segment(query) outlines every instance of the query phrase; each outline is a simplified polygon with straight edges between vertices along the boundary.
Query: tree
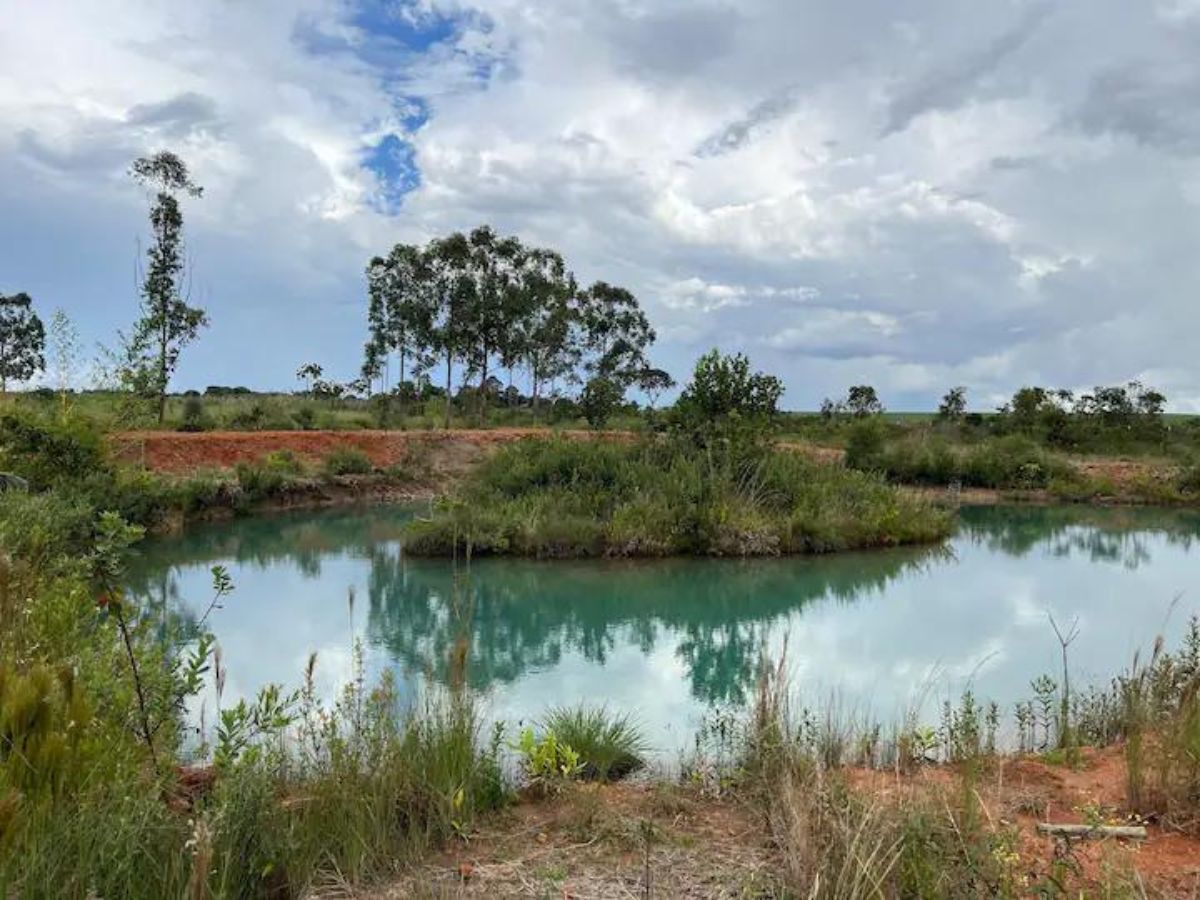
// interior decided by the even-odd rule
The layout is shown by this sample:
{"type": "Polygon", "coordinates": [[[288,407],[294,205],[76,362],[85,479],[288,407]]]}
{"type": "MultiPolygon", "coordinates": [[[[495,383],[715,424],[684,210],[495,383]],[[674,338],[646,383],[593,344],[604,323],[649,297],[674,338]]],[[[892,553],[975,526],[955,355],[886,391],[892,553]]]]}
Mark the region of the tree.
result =
{"type": "Polygon", "coordinates": [[[612,379],[597,375],[586,383],[580,396],[580,407],[589,425],[595,429],[602,429],[623,402],[625,389],[617,382],[612,379]]]}
{"type": "Polygon", "coordinates": [[[841,416],[845,411],[843,402],[836,402],[830,398],[826,397],[822,402],[820,408],[820,414],[823,420],[829,422],[841,416]]]}
{"type": "Polygon", "coordinates": [[[387,362],[393,352],[397,355],[399,363],[397,389],[403,403],[410,359],[415,360],[414,373],[421,371],[430,361],[421,355],[420,336],[429,330],[424,320],[430,315],[428,258],[423,248],[408,244],[397,244],[386,258],[374,257],[367,268],[369,302],[368,317],[369,339],[366,345],[362,375],[368,381],[380,377],[383,392],[387,392],[386,377],[387,362]]]}
{"type": "Polygon", "coordinates": [[[452,381],[453,363],[457,360],[466,360],[470,352],[472,333],[469,320],[475,285],[471,268],[471,247],[466,237],[459,232],[434,240],[426,247],[425,254],[429,268],[426,274],[430,288],[427,315],[422,319],[423,332],[419,338],[420,342],[445,361],[445,390],[446,394],[445,427],[450,428],[453,402],[452,381]]]}
{"type": "Polygon", "coordinates": [[[957,386],[950,389],[944,396],[938,408],[938,418],[949,421],[957,421],[962,418],[966,410],[966,388],[962,386],[957,386]]]}
{"type": "Polygon", "coordinates": [[[856,385],[849,388],[846,403],[846,408],[853,416],[861,418],[867,416],[881,414],[885,411],[873,386],[867,385],[856,385]]]}
{"type": "Polygon", "coordinates": [[[748,358],[744,354],[724,355],[714,348],[697,362],[691,381],[684,389],[674,409],[676,426],[701,447],[723,442],[741,449],[757,444],[768,434],[777,413],[777,406],[784,389],[781,381],[777,377],[751,371],[748,358]]]}
{"type": "Polygon", "coordinates": [[[587,367],[590,374],[615,380],[626,386],[631,385],[647,366],[645,351],[657,338],[633,293],[599,280],[581,294],[579,302],[586,346],[593,355],[587,367]]]}
{"type": "Polygon", "coordinates": [[[12,295],[0,295],[0,396],[6,395],[9,381],[23,382],[29,380],[36,373],[44,370],[45,329],[41,320],[32,308],[32,299],[27,293],[22,292],[12,295]]]}
{"type": "Polygon", "coordinates": [[[53,364],[55,384],[60,394],[60,416],[65,422],[68,412],[68,395],[75,372],[79,350],[79,337],[76,329],[66,312],[59,307],[53,312],[50,324],[50,340],[53,356],[53,364]]]}
{"type": "Polygon", "coordinates": [[[131,166],[130,174],[136,182],[156,192],[149,213],[153,239],[147,251],[147,268],[141,284],[142,310],[130,339],[129,356],[144,368],[144,377],[134,380],[158,398],[158,422],[164,421],[167,390],[182,349],[196,338],[200,329],[209,323],[205,311],[188,305],[183,289],[185,263],[182,215],[177,195],[200,197],[203,189],[191,180],[186,164],[174,153],[162,151],[152,156],[139,158],[131,166]]]}
{"type": "Polygon", "coordinates": [[[514,301],[517,327],[513,329],[513,339],[508,346],[509,352],[515,351],[524,362],[530,373],[532,407],[536,416],[543,386],[574,372],[580,360],[581,349],[580,320],[575,303],[578,293],[574,277],[567,269],[561,255],[551,250],[535,248],[528,252],[521,269],[520,301],[514,301]]]}
{"type": "Polygon", "coordinates": [[[323,367],[317,363],[313,362],[309,362],[301,366],[297,371],[296,376],[298,380],[305,382],[307,393],[311,395],[314,393],[315,385],[323,376],[323,367]]]}
{"type": "Polygon", "coordinates": [[[656,368],[646,368],[639,373],[636,381],[637,385],[649,398],[650,408],[654,409],[662,393],[674,387],[676,383],[667,371],[656,368]]]}

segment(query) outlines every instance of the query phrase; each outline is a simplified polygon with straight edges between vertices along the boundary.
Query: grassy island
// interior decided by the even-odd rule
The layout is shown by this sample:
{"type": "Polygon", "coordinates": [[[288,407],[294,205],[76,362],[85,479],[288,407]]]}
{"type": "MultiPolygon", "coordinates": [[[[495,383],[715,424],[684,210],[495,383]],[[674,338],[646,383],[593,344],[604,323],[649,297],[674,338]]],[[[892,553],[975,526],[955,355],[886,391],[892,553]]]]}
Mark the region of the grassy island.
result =
{"type": "Polygon", "coordinates": [[[515,555],[548,558],[595,557],[655,557],[679,555],[746,556],[817,553],[935,541],[950,534],[951,516],[925,501],[904,494],[875,475],[811,461],[793,452],[769,450],[747,465],[726,465],[701,452],[688,452],[669,441],[646,440],[628,444],[531,438],[502,449],[427,518],[416,520],[408,529],[406,548],[416,555],[515,555]]]}
{"type": "Polygon", "coordinates": [[[630,442],[529,439],[505,448],[471,475],[453,495],[408,529],[407,549],[416,555],[449,556],[461,553],[546,557],[766,556],[839,551],[935,541],[950,534],[951,516],[926,502],[901,493],[877,475],[824,464],[776,447],[770,436],[781,386],[773,377],[751,372],[744,356],[724,357],[715,352],[703,358],[662,430],[630,442]]]}

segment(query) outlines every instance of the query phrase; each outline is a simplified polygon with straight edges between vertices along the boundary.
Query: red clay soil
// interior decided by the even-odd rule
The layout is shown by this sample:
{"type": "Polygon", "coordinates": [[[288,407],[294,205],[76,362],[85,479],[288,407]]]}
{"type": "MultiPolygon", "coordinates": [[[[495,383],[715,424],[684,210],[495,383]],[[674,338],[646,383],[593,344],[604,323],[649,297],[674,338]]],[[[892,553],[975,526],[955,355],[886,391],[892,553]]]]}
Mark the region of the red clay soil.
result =
{"type": "MultiPolygon", "coordinates": [[[[1051,870],[1052,861],[1069,847],[1060,838],[1039,834],[1036,825],[1041,822],[1060,824],[1124,824],[1136,820],[1127,813],[1125,801],[1126,770],[1122,747],[1110,747],[1097,750],[1085,748],[1078,768],[1047,763],[1033,756],[1005,760],[999,768],[981,777],[976,791],[991,824],[1012,823],[1018,827],[1021,864],[1032,885],[1051,870]]],[[[1109,839],[1072,841],[1069,846],[1070,865],[1078,867],[1072,880],[1086,897],[1099,887],[1105,867],[1115,871],[1135,872],[1147,897],[1200,897],[1200,838],[1164,829],[1148,820],[1146,841],[1130,841],[1109,839]]],[[[957,775],[945,767],[931,767],[908,777],[875,770],[854,770],[853,783],[874,795],[902,802],[909,795],[931,789],[957,790],[957,775]]]]}
{"type": "MultiPolygon", "coordinates": [[[[412,453],[436,446],[439,468],[443,457],[480,457],[496,447],[526,437],[551,433],[544,429],[498,428],[485,430],[419,431],[269,431],[247,432],[223,431],[192,433],[149,431],[120,433],[110,436],[110,444],[118,460],[140,465],[158,472],[181,474],[198,470],[229,468],[241,462],[252,462],[272,452],[286,450],[311,461],[319,461],[336,450],[355,449],[362,451],[379,467],[410,461],[412,453]]],[[[593,437],[595,433],[583,431],[554,432],[569,437],[593,437]]],[[[622,439],[625,434],[610,431],[606,436],[622,439]]]]}

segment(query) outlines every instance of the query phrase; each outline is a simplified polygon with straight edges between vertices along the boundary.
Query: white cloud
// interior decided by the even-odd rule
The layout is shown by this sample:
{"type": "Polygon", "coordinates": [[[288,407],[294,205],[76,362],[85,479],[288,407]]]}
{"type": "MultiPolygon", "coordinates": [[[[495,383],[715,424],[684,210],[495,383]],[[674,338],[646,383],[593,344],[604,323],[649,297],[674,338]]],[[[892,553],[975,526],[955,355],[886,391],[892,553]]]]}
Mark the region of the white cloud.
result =
{"type": "Polygon", "coordinates": [[[1186,103],[1199,79],[1192,0],[1136,5],[1112,0],[966,5],[927,0],[899,12],[881,0],[796,5],[775,0],[707,2],[469,0],[371,1],[375,25],[357,15],[357,0],[169,5],[148,0],[0,0],[0,53],[6,61],[0,87],[0,290],[29,289],[40,305],[68,307],[90,338],[105,338],[134,314],[129,272],[144,199],[122,174],[132,156],[169,143],[192,163],[207,196],[187,206],[198,289],[212,311],[213,331],[184,361],[183,380],[289,385],[298,358],[320,358],[339,376],[357,369],[364,260],[394,243],[486,222],[562,249],[581,277],[623,282],[641,295],[662,338],[657,360],[679,376],[707,345],[754,350],[755,361],[791,383],[790,403],[803,407],[869,376],[892,406],[929,405],[948,384],[966,383],[976,397],[1002,396],[1026,381],[1087,385],[1161,370],[1182,406],[1200,395],[1191,342],[1200,222],[1195,215],[1199,131],[1186,103]],[[421,183],[390,216],[379,176],[362,166],[365,152],[389,133],[405,132],[416,109],[429,117],[409,138],[421,183]],[[381,31],[389,4],[401,31],[381,31]]]}

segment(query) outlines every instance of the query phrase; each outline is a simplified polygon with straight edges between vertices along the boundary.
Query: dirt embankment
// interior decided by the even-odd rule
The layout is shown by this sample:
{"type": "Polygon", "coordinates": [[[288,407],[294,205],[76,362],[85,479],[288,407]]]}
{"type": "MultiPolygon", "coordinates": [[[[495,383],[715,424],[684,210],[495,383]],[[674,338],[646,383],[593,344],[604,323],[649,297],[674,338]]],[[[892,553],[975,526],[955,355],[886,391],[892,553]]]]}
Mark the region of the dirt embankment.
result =
{"type": "MultiPolygon", "coordinates": [[[[422,472],[423,493],[434,493],[454,483],[502,445],[524,438],[554,434],[572,439],[632,440],[632,432],[616,431],[552,430],[535,428],[390,431],[229,431],[190,433],[159,431],[123,432],[108,438],[118,460],[168,474],[186,474],[200,470],[227,469],[243,462],[254,462],[274,451],[289,451],[314,464],[336,451],[348,449],[363,451],[377,467],[409,466],[422,472]]],[[[1086,477],[1106,480],[1118,492],[1107,502],[1122,502],[1126,490],[1166,472],[1162,461],[1112,458],[1082,458],[1071,461],[1086,477]]],[[[1018,501],[1049,503],[1059,502],[1046,491],[1008,491],[974,488],[949,491],[945,488],[911,486],[909,490],[938,502],[981,504],[1018,501]]],[[[798,441],[784,441],[779,446],[826,463],[840,464],[844,457],[843,449],[798,441]]]]}
{"type": "MultiPolygon", "coordinates": [[[[202,470],[228,469],[244,462],[254,462],[273,452],[288,451],[311,463],[317,463],[336,451],[351,449],[364,452],[377,467],[413,465],[436,476],[452,478],[465,473],[500,446],[527,437],[553,434],[572,439],[594,439],[597,433],[586,431],[556,431],[528,428],[500,428],[472,430],[368,431],[223,431],[191,433],[156,431],[122,432],[108,438],[117,460],[166,474],[185,474],[202,470]]],[[[628,440],[632,436],[626,432],[604,432],[605,440],[628,440]]]]}

